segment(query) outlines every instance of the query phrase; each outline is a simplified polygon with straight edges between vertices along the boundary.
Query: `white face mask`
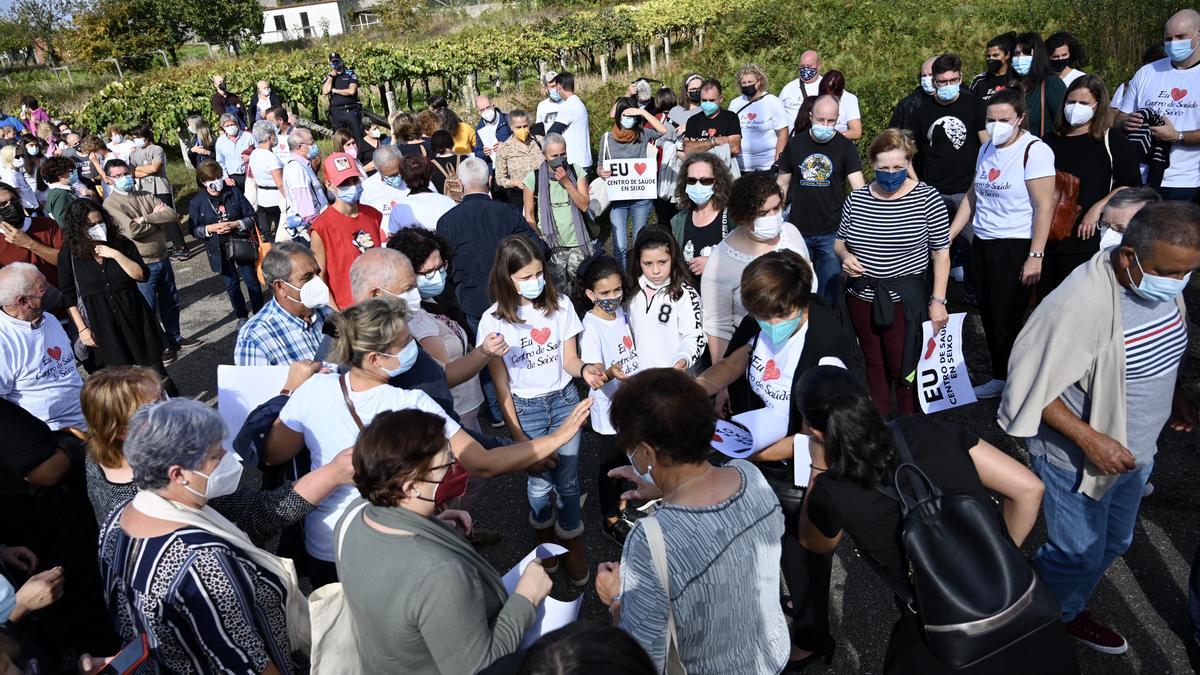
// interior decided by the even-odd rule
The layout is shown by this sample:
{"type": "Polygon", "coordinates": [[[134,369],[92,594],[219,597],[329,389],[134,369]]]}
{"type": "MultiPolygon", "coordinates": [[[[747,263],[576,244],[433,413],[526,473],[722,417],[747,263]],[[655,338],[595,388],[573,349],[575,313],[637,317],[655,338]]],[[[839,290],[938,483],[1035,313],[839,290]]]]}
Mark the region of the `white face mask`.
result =
{"type": "Polygon", "coordinates": [[[92,225],[87,230],[87,234],[91,240],[102,242],[106,241],[106,236],[107,232],[105,224],[92,225]]]}
{"type": "Polygon", "coordinates": [[[989,134],[994,145],[999,146],[1004,144],[1012,138],[1016,130],[1015,126],[1006,122],[995,121],[986,123],[986,129],[989,134]]]}
{"type": "Polygon", "coordinates": [[[211,181],[206,181],[204,184],[207,189],[213,192],[219,193],[222,189],[224,185],[224,179],[216,179],[211,181]]]}
{"type": "Polygon", "coordinates": [[[233,137],[238,135],[238,128],[235,126],[224,127],[225,132],[228,136],[233,137]]]}
{"type": "Polygon", "coordinates": [[[14,169],[23,169],[25,165],[25,159],[22,157],[17,157],[12,160],[12,165],[14,169]]]}
{"type": "Polygon", "coordinates": [[[119,144],[123,142],[123,136],[120,134],[113,134],[111,138],[113,144],[119,144]]]}
{"type": "Polygon", "coordinates": [[[1101,250],[1110,249],[1118,246],[1122,243],[1124,232],[1119,232],[1110,227],[1104,229],[1099,246],[1101,250]]]}
{"type": "Polygon", "coordinates": [[[34,145],[26,145],[26,150],[28,155],[33,156],[37,156],[40,152],[40,148],[38,145],[34,145]]]}
{"type": "Polygon", "coordinates": [[[328,305],[330,298],[330,290],[323,280],[319,276],[315,276],[306,282],[302,287],[298,288],[286,281],[282,282],[289,287],[300,292],[299,302],[309,309],[313,309],[328,305]]]}
{"type": "Polygon", "coordinates": [[[481,113],[482,119],[489,123],[494,122],[497,116],[496,110],[493,108],[489,108],[481,113]]]}
{"type": "Polygon", "coordinates": [[[1073,127],[1083,126],[1092,120],[1095,112],[1091,106],[1086,104],[1076,102],[1066,103],[1064,110],[1064,114],[1069,124],[1073,127]]]}
{"type": "Polygon", "coordinates": [[[773,239],[779,236],[782,229],[783,219],[781,214],[775,214],[756,218],[753,222],[753,231],[750,233],[753,238],[761,241],[765,241],[773,239]]]}
{"type": "Polygon", "coordinates": [[[209,475],[193,469],[192,473],[206,478],[206,486],[203,494],[193,489],[187,484],[182,487],[199,497],[209,500],[231,494],[237,490],[243,470],[243,466],[240,456],[235,453],[226,451],[218,464],[209,475]]]}

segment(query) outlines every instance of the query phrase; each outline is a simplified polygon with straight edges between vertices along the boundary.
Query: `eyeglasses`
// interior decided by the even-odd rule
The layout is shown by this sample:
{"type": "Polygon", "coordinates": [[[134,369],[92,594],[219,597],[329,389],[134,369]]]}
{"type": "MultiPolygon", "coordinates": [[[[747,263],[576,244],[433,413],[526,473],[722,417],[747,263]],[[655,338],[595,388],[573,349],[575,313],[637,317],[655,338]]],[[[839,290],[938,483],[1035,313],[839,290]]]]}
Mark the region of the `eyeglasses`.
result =
{"type": "Polygon", "coordinates": [[[715,177],[709,177],[698,178],[690,177],[686,177],[685,179],[687,185],[696,185],[697,183],[704,186],[711,186],[715,184],[715,177]]]}
{"type": "Polygon", "coordinates": [[[428,280],[432,281],[437,273],[443,271],[447,269],[447,266],[444,262],[442,265],[434,269],[427,272],[421,273],[420,272],[421,276],[428,280]]]}
{"type": "Polygon", "coordinates": [[[962,80],[961,76],[948,80],[934,80],[935,87],[951,86],[955,84],[961,84],[962,80]]]}

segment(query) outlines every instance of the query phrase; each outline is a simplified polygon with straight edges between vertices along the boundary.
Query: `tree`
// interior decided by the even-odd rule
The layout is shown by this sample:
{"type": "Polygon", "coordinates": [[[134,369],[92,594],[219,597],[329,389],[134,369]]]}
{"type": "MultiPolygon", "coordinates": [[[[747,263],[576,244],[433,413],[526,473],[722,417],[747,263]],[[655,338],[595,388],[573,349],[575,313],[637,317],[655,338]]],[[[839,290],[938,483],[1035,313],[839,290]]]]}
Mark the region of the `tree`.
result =
{"type": "Polygon", "coordinates": [[[187,27],[174,15],[168,0],[100,0],[76,18],[77,26],[72,33],[70,43],[73,56],[80,61],[94,61],[114,57],[129,65],[144,67],[153,60],[155,51],[161,49],[169,53],[172,61],[177,63],[176,48],[188,38],[187,27]]]}
{"type": "Polygon", "coordinates": [[[196,36],[209,43],[232,46],[236,53],[240,53],[240,46],[244,43],[257,40],[263,28],[263,18],[262,7],[258,0],[183,0],[182,4],[176,3],[180,17],[186,22],[196,36]]]}
{"type": "Polygon", "coordinates": [[[71,17],[82,8],[80,3],[70,0],[16,0],[11,7],[9,14],[11,20],[27,35],[30,42],[39,40],[43,42],[51,61],[57,62],[60,49],[60,43],[70,25],[71,17]]]}
{"type": "Polygon", "coordinates": [[[33,59],[33,38],[25,28],[12,19],[0,18],[0,53],[12,54],[19,53],[27,63],[33,59]]]}

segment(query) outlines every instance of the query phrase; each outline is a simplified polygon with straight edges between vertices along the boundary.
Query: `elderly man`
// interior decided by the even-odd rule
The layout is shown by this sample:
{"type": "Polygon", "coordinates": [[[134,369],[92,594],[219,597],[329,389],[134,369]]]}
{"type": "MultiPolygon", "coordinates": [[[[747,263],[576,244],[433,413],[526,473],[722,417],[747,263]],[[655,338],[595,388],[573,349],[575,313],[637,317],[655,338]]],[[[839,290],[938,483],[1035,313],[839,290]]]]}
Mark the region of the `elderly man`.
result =
{"type": "Polygon", "coordinates": [[[1130,221],[1147,204],[1159,202],[1161,198],[1155,190],[1147,186],[1119,190],[1108,199],[1104,206],[1099,224],[1101,231],[1100,249],[1109,249],[1119,246],[1130,221]]]}
{"type": "Polygon", "coordinates": [[[806,98],[818,96],[821,79],[822,60],[815,50],[808,50],[802,53],[799,65],[799,77],[787,83],[780,92],[779,97],[783,103],[789,122],[789,131],[794,128],[795,117],[806,98]]]}
{"type": "Polygon", "coordinates": [[[493,156],[503,142],[513,135],[509,125],[509,116],[497,108],[486,95],[480,95],[475,97],[475,106],[480,116],[479,121],[475,124],[476,136],[475,155],[483,159],[491,165],[493,161],[493,156]]]}
{"type": "Polygon", "coordinates": [[[302,240],[306,242],[310,239],[309,231],[312,222],[328,205],[328,199],[324,188],[313,167],[313,162],[321,157],[311,131],[304,128],[295,128],[289,136],[289,146],[291,150],[284,162],[283,177],[286,207],[283,217],[282,227],[277,228],[276,241],[302,240]]]}
{"type": "Polygon", "coordinates": [[[509,113],[508,122],[513,134],[500,145],[493,157],[494,179],[495,186],[504,191],[507,202],[519,208],[524,208],[524,178],[539,167],[544,160],[541,148],[531,132],[531,121],[527,112],[521,109],[515,109],[509,113]]]}
{"type": "Polygon", "coordinates": [[[308,248],[296,242],[282,242],[273,246],[263,260],[262,272],[272,297],[261,310],[252,316],[238,333],[234,354],[235,365],[287,365],[296,361],[315,358],[322,338],[322,327],[332,311],[328,306],[331,292],[320,276],[316,259],[308,248]]]}
{"type": "Polygon", "coordinates": [[[920,65],[918,76],[918,85],[908,94],[898,102],[893,111],[888,127],[903,129],[909,128],[913,116],[918,108],[936,92],[933,83],[932,66],[937,56],[931,56],[920,65]]]}
{"type": "MultiPolygon", "coordinates": [[[[524,216],[530,226],[536,229],[550,248],[550,273],[556,287],[561,293],[572,295],[576,270],[591,254],[585,220],[590,198],[586,174],[581,166],[568,164],[566,160],[566,142],[560,134],[551,133],[546,135],[543,146],[544,163],[524,178],[524,216]]],[[[624,250],[617,250],[618,261],[623,263],[624,250]]]]}
{"type": "Polygon", "coordinates": [[[266,80],[259,80],[256,84],[256,95],[253,101],[253,121],[256,122],[265,119],[268,111],[273,108],[281,105],[282,101],[278,94],[271,89],[270,83],[266,80]]]}
{"type": "Polygon", "coordinates": [[[1153,468],[1159,435],[1168,424],[1173,431],[1192,431],[1198,414],[1182,388],[1180,365],[1188,344],[1186,313],[1182,293],[1193,271],[1200,266],[1200,207],[1190,203],[1171,201],[1145,205],[1129,223],[1119,247],[1102,250],[1040,303],[1018,336],[1009,363],[1007,382],[997,417],[1001,427],[1012,436],[1028,439],[1033,468],[1045,486],[1043,505],[1048,537],[1033,559],[1040,577],[1061,602],[1061,618],[1068,632],[1092,649],[1111,654],[1125,653],[1129,645],[1118,632],[1094,620],[1087,608],[1089,599],[1111,563],[1131,546],[1144,486],[1153,468]]]}
{"type": "Polygon", "coordinates": [[[246,132],[234,116],[230,114],[222,114],[219,120],[219,134],[214,146],[214,159],[219,163],[227,176],[234,180],[239,190],[245,191],[245,178],[249,153],[254,149],[254,138],[250,133],[246,132]]]}
{"type": "Polygon", "coordinates": [[[224,75],[213,75],[212,82],[215,90],[210,102],[213,115],[220,117],[227,114],[234,118],[240,128],[247,126],[244,105],[239,95],[227,91],[224,75]]]}
{"type": "Polygon", "coordinates": [[[392,209],[400,199],[410,193],[400,173],[400,162],[402,155],[394,145],[381,145],[374,151],[373,160],[377,170],[363,182],[363,192],[359,203],[373,208],[381,213],[383,222],[387,224],[392,209]]]}

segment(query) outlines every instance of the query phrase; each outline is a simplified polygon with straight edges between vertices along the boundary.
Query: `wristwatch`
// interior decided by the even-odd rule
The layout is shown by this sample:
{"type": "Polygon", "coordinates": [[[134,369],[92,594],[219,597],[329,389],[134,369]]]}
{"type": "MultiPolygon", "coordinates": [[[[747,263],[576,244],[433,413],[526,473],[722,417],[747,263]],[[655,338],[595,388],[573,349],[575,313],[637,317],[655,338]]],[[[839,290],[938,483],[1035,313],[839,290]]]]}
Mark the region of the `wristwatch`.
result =
{"type": "Polygon", "coordinates": [[[949,304],[947,298],[939,297],[935,296],[931,296],[930,301],[930,306],[935,302],[945,305],[949,304]]]}
{"type": "Polygon", "coordinates": [[[1027,257],[1040,259],[1045,257],[1044,251],[1030,251],[1027,257]]]}
{"type": "Polygon", "coordinates": [[[1178,131],[1177,136],[1174,142],[1178,144],[1184,144],[1184,131],[1178,131]]]}

